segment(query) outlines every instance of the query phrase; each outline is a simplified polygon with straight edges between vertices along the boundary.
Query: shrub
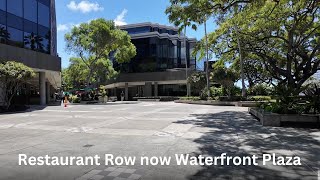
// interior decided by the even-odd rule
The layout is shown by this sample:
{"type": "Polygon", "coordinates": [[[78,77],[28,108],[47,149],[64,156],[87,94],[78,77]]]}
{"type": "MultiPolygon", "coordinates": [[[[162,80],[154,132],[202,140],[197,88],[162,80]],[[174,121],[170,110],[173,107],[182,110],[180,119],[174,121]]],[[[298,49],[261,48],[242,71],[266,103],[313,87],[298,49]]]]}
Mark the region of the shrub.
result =
{"type": "Polygon", "coordinates": [[[251,96],[246,99],[249,101],[270,101],[272,98],[269,96],[251,96]]]}
{"type": "Polygon", "coordinates": [[[207,100],[208,98],[208,91],[207,87],[206,87],[202,89],[200,93],[200,99],[203,100],[207,100]]]}
{"type": "Polygon", "coordinates": [[[81,100],[80,97],[76,96],[77,95],[73,95],[70,97],[70,101],[73,103],[80,103],[81,100]]]}
{"type": "Polygon", "coordinates": [[[259,95],[264,96],[271,95],[273,90],[272,87],[268,86],[270,85],[264,84],[258,84],[248,89],[248,95],[253,95],[251,96],[259,95]]]}
{"type": "Polygon", "coordinates": [[[211,96],[214,97],[223,96],[223,90],[220,86],[220,88],[215,87],[211,87],[210,89],[211,93],[211,96]]]}
{"type": "Polygon", "coordinates": [[[186,100],[199,101],[200,99],[200,97],[191,96],[189,97],[181,97],[178,99],[182,100],[186,100]]]}

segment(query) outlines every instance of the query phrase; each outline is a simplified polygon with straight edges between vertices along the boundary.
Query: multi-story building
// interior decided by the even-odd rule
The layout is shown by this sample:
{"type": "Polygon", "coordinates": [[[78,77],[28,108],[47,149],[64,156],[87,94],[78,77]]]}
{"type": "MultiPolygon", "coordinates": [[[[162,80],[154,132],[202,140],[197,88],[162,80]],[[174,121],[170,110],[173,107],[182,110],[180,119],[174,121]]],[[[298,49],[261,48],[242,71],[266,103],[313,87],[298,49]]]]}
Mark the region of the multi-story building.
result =
{"type": "Polygon", "coordinates": [[[186,76],[196,69],[196,59],[191,56],[191,54],[196,42],[195,38],[189,38],[182,34],[178,34],[178,29],[174,27],[148,23],[140,23],[121,26],[120,29],[127,31],[131,37],[131,41],[137,47],[137,54],[129,63],[119,64],[114,61],[113,64],[116,70],[120,71],[120,75],[115,80],[108,82],[107,88],[110,94],[119,97],[122,92],[125,94],[125,99],[130,100],[134,97],[169,96],[183,96],[187,94],[186,82],[187,84],[186,76]],[[186,45],[184,45],[184,40],[186,40],[186,45]]]}
{"type": "Polygon", "coordinates": [[[57,54],[56,23],[55,0],[0,0],[0,63],[7,60],[20,62],[34,69],[38,75],[35,79],[31,80],[19,90],[19,94],[26,103],[36,102],[43,105],[50,101],[55,89],[61,86],[61,60],[57,54]]]}

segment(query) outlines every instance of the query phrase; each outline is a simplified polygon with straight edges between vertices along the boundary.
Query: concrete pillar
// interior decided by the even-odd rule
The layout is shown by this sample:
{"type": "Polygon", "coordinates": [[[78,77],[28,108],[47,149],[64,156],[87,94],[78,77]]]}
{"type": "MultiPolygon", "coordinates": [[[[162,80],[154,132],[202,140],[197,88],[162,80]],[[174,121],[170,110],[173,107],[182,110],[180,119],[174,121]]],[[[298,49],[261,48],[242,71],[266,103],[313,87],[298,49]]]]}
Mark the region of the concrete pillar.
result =
{"type": "Polygon", "coordinates": [[[154,82],[154,96],[157,97],[158,97],[158,82],[154,82]]]}
{"type": "Polygon", "coordinates": [[[50,92],[51,94],[51,90],[50,83],[48,82],[46,82],[46,103],[48,104],[51,100],[51,95],[50,92]]]}
{"type": "Polygon", "coordinates": [[[151,97],[152,95],[152,82],[147,82],[145,83],[144,92],[144,97],[151,97]]]}
{"type": "Polygon", "coordinates": [[[191,96],[191,84],[189,83],[187,83],[187,96],[191,96]]]}
{"type": "Polygon", "coordinates": [[[40,105],[46,105],[46,83],[45,72],[39,72],[39,89],[40,93],[39,91],[40,95],[40,105]]]}
{"type": "Polygon", "coordinates": [[[129,86],[128,88],[128,83],[125,83],[125,93],[124,91],[125,95],[125,100],[128,101],[129,99],[129,95],[128,97],[129,93],[129,88],[128,90],[129,86]]]}
{"type": "Polygon", "coordinates": [[[0,105],[4,105],[5,99],[4,101],[5,89],[4,91],[3,87],[4,89],[3,84],[0,84],[0,105]]]}

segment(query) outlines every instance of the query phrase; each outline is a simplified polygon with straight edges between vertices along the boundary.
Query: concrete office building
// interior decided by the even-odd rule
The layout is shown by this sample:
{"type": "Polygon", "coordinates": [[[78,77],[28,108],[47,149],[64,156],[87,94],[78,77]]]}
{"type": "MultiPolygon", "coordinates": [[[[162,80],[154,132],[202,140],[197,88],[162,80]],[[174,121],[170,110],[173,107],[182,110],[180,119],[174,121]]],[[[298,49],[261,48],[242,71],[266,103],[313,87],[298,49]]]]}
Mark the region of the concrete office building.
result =
{"type": "Polygon", "coordinates": [[[137,47],[137,54],[129,63],[119,64],[114,61],[113,65],[116,70],[120,71],[120,75],[114,80],[107,83],[106,87],[109,91],[110,96],[120,96],[121,92],[124,92],[126,100],[130,100],[134,97],[142,97],[175,96],[185,96],[187,92],[186,89],[186,63],[189,76],[196,68],[196,59],[191,57],[192,51],[196,43],[196,39],[192,38],[189,38],[182,34],[178,34],[178,29],[174,27],[150,23],[140,23],[121,26],[120,29],[127,31],[131,37],[132,43],[137,47]],[[183,44],[186,38],[186,46],[183,44]]]}
{"type": "Polygon", "coordinates": [[[55,89],[61,87],[61,60],[57,55],[57,38],[55,4],[55,0],[0,0],[0,62],[7,61],[7,60],[20,62],[34,69],[37,74],[37,77],[31,80],[19,90],[19,94],[24,102],[25,104],[34,103],[44,105],[50,101],[55,89]]]}

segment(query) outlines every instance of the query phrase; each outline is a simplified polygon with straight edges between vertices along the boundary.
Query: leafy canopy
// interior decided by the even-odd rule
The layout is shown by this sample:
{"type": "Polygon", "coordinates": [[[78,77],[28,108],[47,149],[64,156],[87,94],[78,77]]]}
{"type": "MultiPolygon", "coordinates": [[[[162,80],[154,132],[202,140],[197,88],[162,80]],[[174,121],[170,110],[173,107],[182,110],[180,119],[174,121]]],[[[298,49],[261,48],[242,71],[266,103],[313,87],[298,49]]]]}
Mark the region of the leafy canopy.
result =
{"type": "Polygon", "coordinates": [[[113,21],[108,21],[104,19],[97,19],[91,21],[87,23],[83,23],[78,26],[73,28],[70,33],[65,34],[65,39],[67,43],[66,48],[69,52],[73,52],[77,57],[81,59],[83,63],[76,66],[82,66],[76,70],[88,71],[88,73],[82,72],[79,74],[86,74],[88,84],[93,81],[92,77],[96,82],[98,77],[94,75],[97,72],[110,74],[110,71],[113,71],[112,66],[111,60],[114,60],[120,63],[128,62],[130,59],[136,55],[136,50],[135,46],[131,43],[131,39],[127,32],[123,31],[116,27],[113,21]],[[86,68],[82,68],[84,63],[86,68]]]}

